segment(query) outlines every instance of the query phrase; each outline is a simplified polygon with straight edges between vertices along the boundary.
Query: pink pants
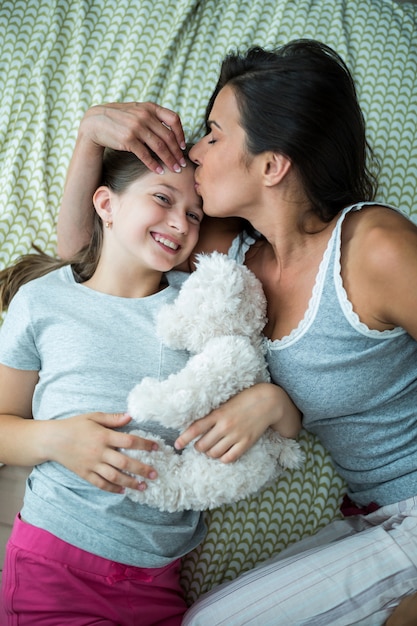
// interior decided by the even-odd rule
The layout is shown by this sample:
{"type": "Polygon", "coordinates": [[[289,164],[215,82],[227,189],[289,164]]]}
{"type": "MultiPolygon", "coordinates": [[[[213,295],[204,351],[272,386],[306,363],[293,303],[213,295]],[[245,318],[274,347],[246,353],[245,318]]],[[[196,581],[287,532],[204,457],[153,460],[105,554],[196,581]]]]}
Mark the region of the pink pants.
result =
{"type": "Polygon", "coordinates": [[[89,625],[100,626],[179,626],[187,608],[179,582],[179,560],[161,568],[148,569],[128,566],[99,557],[69,545],[48,532],[26,523],[17,517],[7,546],[3,573],[0,606],[0,626],[85,626],[89,625]]]}

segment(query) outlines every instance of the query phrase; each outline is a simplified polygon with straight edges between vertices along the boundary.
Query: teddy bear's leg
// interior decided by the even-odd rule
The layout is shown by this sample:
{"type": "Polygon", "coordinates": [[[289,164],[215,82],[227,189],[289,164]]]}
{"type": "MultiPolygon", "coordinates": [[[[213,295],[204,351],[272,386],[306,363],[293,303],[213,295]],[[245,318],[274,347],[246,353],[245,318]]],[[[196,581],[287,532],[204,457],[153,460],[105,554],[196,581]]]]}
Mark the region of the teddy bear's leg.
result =
{"type": "Polygon", "coordinates": [[[277,477],[282,471],[275,458],[267,454],[263,445],[260,441],[236,462],[226,464],[217,459],[213,459],[199,452],[192,446],[187,447],[183,452],[181,464],[181,472],[183,477],[182,492],[182,499],[185,508],[200,510],[215,508],[223,504],[238,501],[256,492],[263,487],[265,483],[277,477]]]}

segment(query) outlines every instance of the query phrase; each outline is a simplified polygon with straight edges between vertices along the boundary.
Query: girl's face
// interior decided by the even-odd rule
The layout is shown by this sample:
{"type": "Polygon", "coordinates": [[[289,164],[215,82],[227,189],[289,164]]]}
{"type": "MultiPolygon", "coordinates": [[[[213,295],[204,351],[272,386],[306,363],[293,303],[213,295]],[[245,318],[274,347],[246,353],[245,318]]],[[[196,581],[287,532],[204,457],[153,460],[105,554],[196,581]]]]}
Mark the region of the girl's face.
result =
{"type": "Polygon", "coordinates": [[[226,217],[235,216],[248,218],[248,211],[255,206],[259,198],[259,189],[256,164],[257,157],[250,156],[246,149],[245,132],[240,123],[240,114],[233,89],[226,85],[219,93],[214,102],[208,121],[210,132],[197,143],[190,151],[190,157],[198,166],[195,173],[196,189],[203,199],[205,214],[215,217],[226,217]]]}
{"type": "Polygon", "coordinates": [[[179,174],[167,171],[162,175],[149,172],[129,186],[127,190],[120,195],[109,192],[109,203],[111,207],[111,226],[107,238],[111,251],[115,259],[126,259],[134,267],[165,272],[182,263],[189,257],[198,240],[200,224],[203,218],[202,203],[194,188],[194,168],[190,165],[179,174]]]}

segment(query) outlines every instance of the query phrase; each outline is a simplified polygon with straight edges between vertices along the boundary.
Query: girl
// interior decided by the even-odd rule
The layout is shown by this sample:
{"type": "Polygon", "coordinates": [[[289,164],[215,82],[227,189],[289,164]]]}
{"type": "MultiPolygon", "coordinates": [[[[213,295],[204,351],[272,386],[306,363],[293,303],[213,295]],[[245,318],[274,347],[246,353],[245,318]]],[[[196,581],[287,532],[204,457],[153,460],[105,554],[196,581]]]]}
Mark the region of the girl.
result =
{"type": "MultiPolygon", "coordinates": [[[[2,601],[1,624],[69,624],[79,626],[94,623],[110,625],[154,624],[179,625],[186,607],[179,581],[179,558],[203,540],[204,524],[198,512],[170,514],[136,504],[123,495],[123,487],[145,487],[127,472],[153,477],[151,469],[120,453],[119,448],[152,448],[152,444],[110,427],[126,425],[130,418],[122,415],[129,390],[145,375],[165,377],[183,367],[188,354],[163,348],[155,335],[153,317],[160,306],[175,299],[178,290],[170,283],[170,270],[186,261],[196,244],[203,215],[200,199],[194,189],[193,168],[189,166],[182,177],[167,171],[163,177],[151,172],[131,153],[107,151],[102,183],[94,193],[95,221],[89,246],[69,265],[34,255],[1,274],[3,306],[7,306],[18,286],[25,282],[11,302],[0,335],[0,457],[4,463],[35,466],[28,480],[22,511],[16,520],[8,545],[2,579],[2,601]],[[29,282],[37,274],[46,274],[29,282]]],[[[177,433],[164,430],[159,433],[172,443],[177,433]]]]}

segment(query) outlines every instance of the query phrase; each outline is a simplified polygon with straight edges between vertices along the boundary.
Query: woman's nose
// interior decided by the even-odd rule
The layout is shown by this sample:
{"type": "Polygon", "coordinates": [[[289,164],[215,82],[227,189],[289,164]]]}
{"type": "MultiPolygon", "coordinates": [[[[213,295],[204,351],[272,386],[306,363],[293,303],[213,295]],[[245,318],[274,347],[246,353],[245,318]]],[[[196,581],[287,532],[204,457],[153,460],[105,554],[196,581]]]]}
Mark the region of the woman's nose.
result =
{"type": "Polygon", "coordinates": [[[189,157],[192,161],[198,165],[202,164],[201,163],[200,159],[201,151],[201,140],[202,142],[201,138],[191,149],[189,152],[189,157]]]}

